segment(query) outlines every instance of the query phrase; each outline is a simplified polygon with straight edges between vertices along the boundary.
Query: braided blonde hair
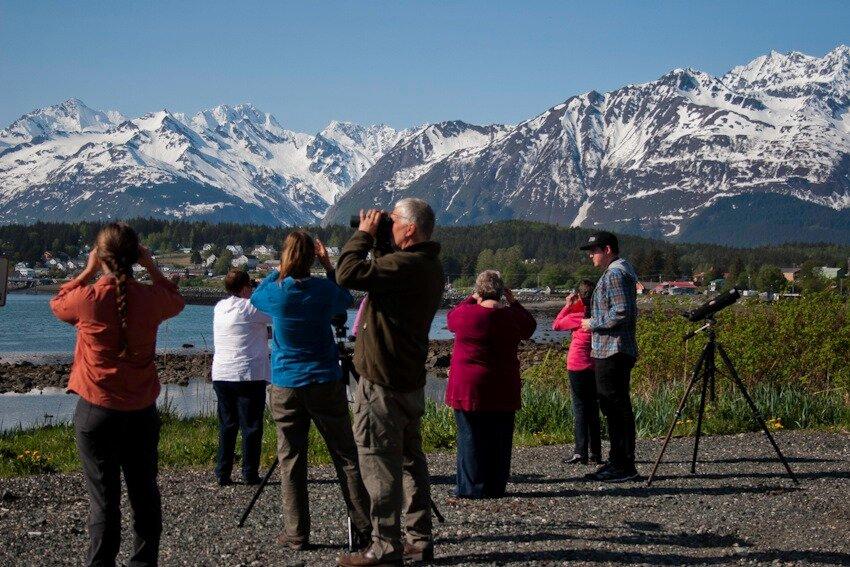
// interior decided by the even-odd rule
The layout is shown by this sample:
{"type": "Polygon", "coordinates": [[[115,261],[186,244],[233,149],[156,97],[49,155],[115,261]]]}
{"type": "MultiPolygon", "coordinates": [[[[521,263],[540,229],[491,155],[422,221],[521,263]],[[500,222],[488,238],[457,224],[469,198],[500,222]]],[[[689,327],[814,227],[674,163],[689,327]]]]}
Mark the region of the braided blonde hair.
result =
{"type": "Polygon", "coordinates": [[[97,255],[100,260],[112,273],[117,280],[116,299],[120,328],[119,332],[120,340],[120,357],[124,358],[128,353],[127,333],[128,325],[127,280],[132,278],[132,267],[139,259],[139,241],[137,233],[126,223],[113,222],[107,225],[100,231],[96,239],[97,255]]]}

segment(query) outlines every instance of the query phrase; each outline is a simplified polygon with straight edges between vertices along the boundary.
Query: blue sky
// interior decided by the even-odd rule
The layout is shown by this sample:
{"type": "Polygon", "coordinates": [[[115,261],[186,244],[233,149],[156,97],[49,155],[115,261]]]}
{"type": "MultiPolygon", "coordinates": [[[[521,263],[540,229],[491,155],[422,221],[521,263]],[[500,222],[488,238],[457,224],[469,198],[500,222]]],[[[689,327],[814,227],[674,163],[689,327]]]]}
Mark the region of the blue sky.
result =
{"type": "Polygon", "coordinates": [[[32,109],[75,97],[98,109],[116,109],[131,117],[161,108],[190,113],[221,103],[250,102],[275,115],[285,127],[308,132],[320,130],[331,119],[405,127],[426,122],[461,118],[474,123],[515,122],[531,117],[575,94],[594,89],[604,92],[628,83],[651,81],[672,68],[690,66],[716,75],[766,52],[795,50],[820,56],[842,42],[850,44],[850,2],[570,2],[140,2],[49,2],[0,0],[0,128],[32,109]]]}

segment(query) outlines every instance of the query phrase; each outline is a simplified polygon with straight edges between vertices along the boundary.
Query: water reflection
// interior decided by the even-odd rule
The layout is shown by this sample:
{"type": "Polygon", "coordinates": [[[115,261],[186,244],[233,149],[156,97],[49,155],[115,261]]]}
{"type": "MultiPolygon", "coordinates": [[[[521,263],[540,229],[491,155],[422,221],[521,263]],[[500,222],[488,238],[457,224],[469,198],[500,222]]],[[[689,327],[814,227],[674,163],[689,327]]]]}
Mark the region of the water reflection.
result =
{"type": "MultiPolygon", "coordinates": [[[[46,388],[25,394],[8,393],[0,395],[0,432],[20,428],[27,429],[40,426],[71,423],[78,396],[71,394],[66,394],[62,388],[46,388]]],[[[199,380],[191,380],[187,386],[172,384],[164,384],[156,404],[161,407],[166,407],[179,417],[212,416],[216,415],[216,397],[211,383],[199,380]]],[[[435,376],[429,376],[425,388],[425,397],[441,403],[444,399],[445,379],[435,376]]],[[[355,385],[351,383],[349,388],[352,393],[355,385]]]]}

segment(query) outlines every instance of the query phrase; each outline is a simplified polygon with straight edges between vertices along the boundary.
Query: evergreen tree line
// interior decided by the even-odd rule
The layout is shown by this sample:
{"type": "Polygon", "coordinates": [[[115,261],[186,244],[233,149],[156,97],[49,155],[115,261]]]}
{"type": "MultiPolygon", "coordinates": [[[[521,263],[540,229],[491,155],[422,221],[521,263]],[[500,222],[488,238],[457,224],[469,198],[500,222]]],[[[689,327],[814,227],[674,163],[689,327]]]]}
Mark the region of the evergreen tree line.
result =
{"type": "MultiPolygon", "coordinates": [[[[441,243],[443,266],[448,278],[462,285],[471,283],[477,273],[484,269],[500,269],[510,286],[571,285],[583,278],[593,278],[599,274],[590,265],[585,253],[578,249],[593,231],[524,221],[505,221],[475,226],[438,226],[433,238],[441,243]]],[[[771,289],[782,285],[780,267],[803,266],[803,277],[814,274],[816,266],[846,267],[850,251],[849,246],[800,244],[789,243],[755,248],[737,248],[712,244],[682,243],[650,239],[629,235],[620,235],[621,253],[634,264],[642,280],[656,281],[699,277],[705,282],[729,273],[730,284],[760,289],[771,289]]],[[[200,257],[199,250],[205,244],[212,244],[219,255],[228,244],[238,244],[247,249],[263,244],[279,248],[284,237],[292,228],[271,226],[139,218],[127,221],[139,232],[144,244],[160,254],[190,247],[195,262],[200,257]]],[[[0,253],[14,262],[23,261],[32,264],[42,261],[45,250],[57,255],[76,256],[83,245],[91,244],[103,223],[85,221],[73,223],[44,223],[0,226],[0,253]]],[[[354,230],[343,226],[304,227],[328,245],[341,247],[354,230]]]]}

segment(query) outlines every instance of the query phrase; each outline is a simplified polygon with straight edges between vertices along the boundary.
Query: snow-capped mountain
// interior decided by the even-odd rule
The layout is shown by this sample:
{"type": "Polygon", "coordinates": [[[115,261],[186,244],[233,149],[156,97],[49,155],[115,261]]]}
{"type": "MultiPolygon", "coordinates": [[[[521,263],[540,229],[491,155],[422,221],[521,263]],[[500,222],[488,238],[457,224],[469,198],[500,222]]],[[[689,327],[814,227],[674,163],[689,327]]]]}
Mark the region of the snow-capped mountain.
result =
{"type": "Polygon", "coordinates": [[[316,223],[334,201],[365,173],[376,160],[404,134],[385,125],[367,127],[336,121],[314,136],[284,129],[273,117],[248,104],[207,109],[192,117],[163,110],[129,120],[117,113],[105,113],[90,109],[78,100],[72,99],[61,104],[29,113],[0,132],[0,222],[150,216],[204,219],[222,221],[298,224],[316,223]]]}
{"type": "Polygon", "coordinates": [[[850,49],[842,45],[821,58],[795,53],[771,53],[718,78],[693,69],[676,69],[650,83],[631,85],[606,93],[589,92],[570,99],[479,144],[473,143],[427,160],[403,165],[396,156],[403,144],[412,145],[409,137],[384,155],[332,208],[325,222],[341,222],[355,210],[366,205],[387,207],[402,196],[419,196],[438,206],[438,222],[467,224],[517,218],[670,237],[746,243],[792,240],[850,240],[850,49]],[[775,218],[760,234],[751,234],[747,226],[760,218],[775,218]],[[813,207],[820,213],[823,223],[803,225],[813,215],[794,212],[813,207]],[[721,231],[706,230],[706,223],[724,227],[721,231]]]}
{"type": "Polygon", "coordinates": [[[0,132],[0,222],[146,216],[288,224],[346,222],[349,215],[364,207],[387,207],[404,196],[419,196],[434,204],[440,224],[468,224],[516,218],[682,239],[748,244],[794,240],[850,242],[850,48],[841,45],[822,57],[771,52],[718,77],[693,69],[676,69],[651,82],[626,86],[608,93],[583,93],[515,126],[478,126],[459,121],[428,124],[408,130],[334,122],[316,135],[285,130],[272,116],[249,105],[221,106],[190,116],[163,111],[128,120],[116,112],[98,112],[75,100],[29,113],[0,132]]]}

